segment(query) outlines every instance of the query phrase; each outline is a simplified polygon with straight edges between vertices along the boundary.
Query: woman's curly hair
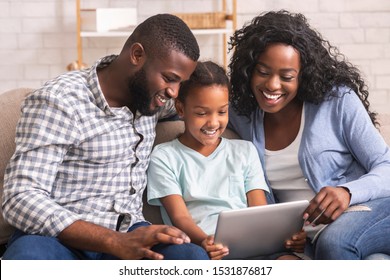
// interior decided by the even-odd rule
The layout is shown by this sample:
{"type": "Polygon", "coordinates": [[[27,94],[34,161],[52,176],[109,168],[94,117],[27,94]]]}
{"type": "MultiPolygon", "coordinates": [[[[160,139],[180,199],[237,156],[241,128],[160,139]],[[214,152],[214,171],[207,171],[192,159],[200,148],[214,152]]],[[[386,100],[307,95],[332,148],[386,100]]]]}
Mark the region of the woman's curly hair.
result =
{"type": "Polygon", "coordinates": [[[299,52],[301,65],[297,98],[303,101],[317,104],[334,95],[338,87],[346,86],[354,90],[361,100],[373,123],[377,125],[376,113],[369,111],[368,89],[358,69],[350,63],[346,59],[339,51],[337,47],[331,45],[327,40],[323,39],[320,33],[310,27],[304,15],[296,14],[283,10],[261,14],[254,18],[251,22],[235,32],[230,39],[229,50],[234,50],[229,66],[232,89],[231,104],[240,114],[248,116],[259,106],[252,92],[250,84],[251,77],[257,62],[258,56],[265,51],[266,47],[275,43],[282,43],[292,46],[299,52]]]}

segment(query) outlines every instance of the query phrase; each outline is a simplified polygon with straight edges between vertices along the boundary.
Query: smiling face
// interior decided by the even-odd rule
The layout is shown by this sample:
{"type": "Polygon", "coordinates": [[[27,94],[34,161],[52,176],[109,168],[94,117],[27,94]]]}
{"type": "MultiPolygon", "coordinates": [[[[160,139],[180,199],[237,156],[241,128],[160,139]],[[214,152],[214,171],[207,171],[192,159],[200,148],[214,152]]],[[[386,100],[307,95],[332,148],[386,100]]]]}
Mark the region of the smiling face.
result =
{"type": "Polygon", "coordinates": [[[178,113],[183,119],[185,123],[185,131],[179,139],[183,144],[193,149],[206,156],[212,153],[216,148],[220,142],[221,135],[226,128],[228,121],[228,90],[227,86],[215,85],[209,86],[199,86],[190,89],[183,105],[178,99],[176,102],[176,108],[178,113]]]}
{"type": "Polygon", "coordinates": [[[296,97],[298,88],[298,80],[300,68],[300,57],[298,51],[291,46],[283,44],[273,44],[268,46],[263,53],[259,55],[256,66],[252,74],[251,81],[251,88],[259,106],[262,110],[268,113],[276,113],[282,110],[288,106],[292,100],[296,97]]]}
{"type": "Polygon", "coordinates": [[[196,67],[196,62],[192,60],[179,51],[171,51],[170,54],[164,57],[151,58],[145,62],[140,70],[137,71],[129,80],[128,87],[129,93],[132,97],[133,103],[133,110],[138,110],[144,115],[152,115],[158,112],[161,107],[164,106],[167,100],[177,97],[181,81],[187,80],[196,67]]]}

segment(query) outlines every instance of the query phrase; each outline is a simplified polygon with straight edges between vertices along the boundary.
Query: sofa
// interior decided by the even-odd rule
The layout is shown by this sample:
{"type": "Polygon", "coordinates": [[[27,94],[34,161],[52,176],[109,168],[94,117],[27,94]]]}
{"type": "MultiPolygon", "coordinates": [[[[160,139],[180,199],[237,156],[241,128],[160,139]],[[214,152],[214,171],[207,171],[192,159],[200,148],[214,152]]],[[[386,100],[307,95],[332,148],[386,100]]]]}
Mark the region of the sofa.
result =
{"type": "MultiPolygon", "coordinates": [[[[15,140],[15,130],[17,122],[20,116],[20,105],[22,101],[33,89],[28,88],[19,88],[0,94],[0,112],[2,112],[2,120],[0,123],[0,130],[1,134],[0,143],[0,197],[2,197],[3,191],[3,179],[6,166],[14,151],[15,147],[14,138],[15,140]]],[[[158,123],[156,130],[156,134],[155,145],[164,142],[174,139],[179,134],[185,129],[182,121],[166,121],[158,123]]],[[[13,232],[13,228],[4,221],[1,208],[0,209],[0,256],[2,255],[5,249],[5,245],[8,239],[13,232]]],[[[155,224],[161,224],[162,221],[158,207],[148,205],[144,194],[144,215],[146,219],[155,224]]],[[[388,115],[381,115],[380,118],[381,125],[380,130],[387,143],[390,144],[390,114],[388,115]]],[[[236,134],[230,130],[226,130],[223,136],[227,138],[239,138],[236,134]]]]}

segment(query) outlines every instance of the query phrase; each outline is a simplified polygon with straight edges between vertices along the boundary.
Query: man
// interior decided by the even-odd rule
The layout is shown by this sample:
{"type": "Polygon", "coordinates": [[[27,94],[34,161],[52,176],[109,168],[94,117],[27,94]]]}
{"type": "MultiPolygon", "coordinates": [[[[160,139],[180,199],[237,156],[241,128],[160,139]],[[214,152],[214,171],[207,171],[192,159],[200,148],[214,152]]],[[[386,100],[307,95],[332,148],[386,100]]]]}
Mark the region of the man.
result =
{"type": "Polygon", "coordinates": [[[6,170],[4,188],[3,211],[6,221],[18,229],[11,238],[3,259],[163,259],[207,259],[207,254],[199,247],[189,242],[189,238],[177,228],[160,225],[150,225],[144,221],[142,213],[142,194],[146,184],[146,171],[155,135],[155,126],[159,118],[167,117],[175,113],[172,100],[177,96],[180,82],[189,78],[199,57],[199,48],[195,38],[183,21],[173,15],[164,14],[151,17],[139,25],[128,39],[119,55],[104,57],[89,69],[67,73],[56,78],[28,96],[22,106],[22,115],[17,128],[16,150],[6,170]]]}

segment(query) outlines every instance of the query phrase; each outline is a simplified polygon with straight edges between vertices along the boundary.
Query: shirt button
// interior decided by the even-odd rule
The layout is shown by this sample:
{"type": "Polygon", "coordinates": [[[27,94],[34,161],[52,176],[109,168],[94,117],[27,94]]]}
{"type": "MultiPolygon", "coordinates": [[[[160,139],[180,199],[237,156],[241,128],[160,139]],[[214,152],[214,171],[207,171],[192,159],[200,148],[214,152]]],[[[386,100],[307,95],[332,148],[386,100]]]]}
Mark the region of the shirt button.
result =
{"type": "Polygon", "coordinates": [[[129,193],[131,194],[129,195],[132,195],[136,193],[136,191],[132,186],[129,193]]]}
{"type": "Polygon", "coordinates": [[[136,166],[139,161],[139,160],[137,157],[135,160],[131,165],[132,169],[133,168],[136,166]]]}

